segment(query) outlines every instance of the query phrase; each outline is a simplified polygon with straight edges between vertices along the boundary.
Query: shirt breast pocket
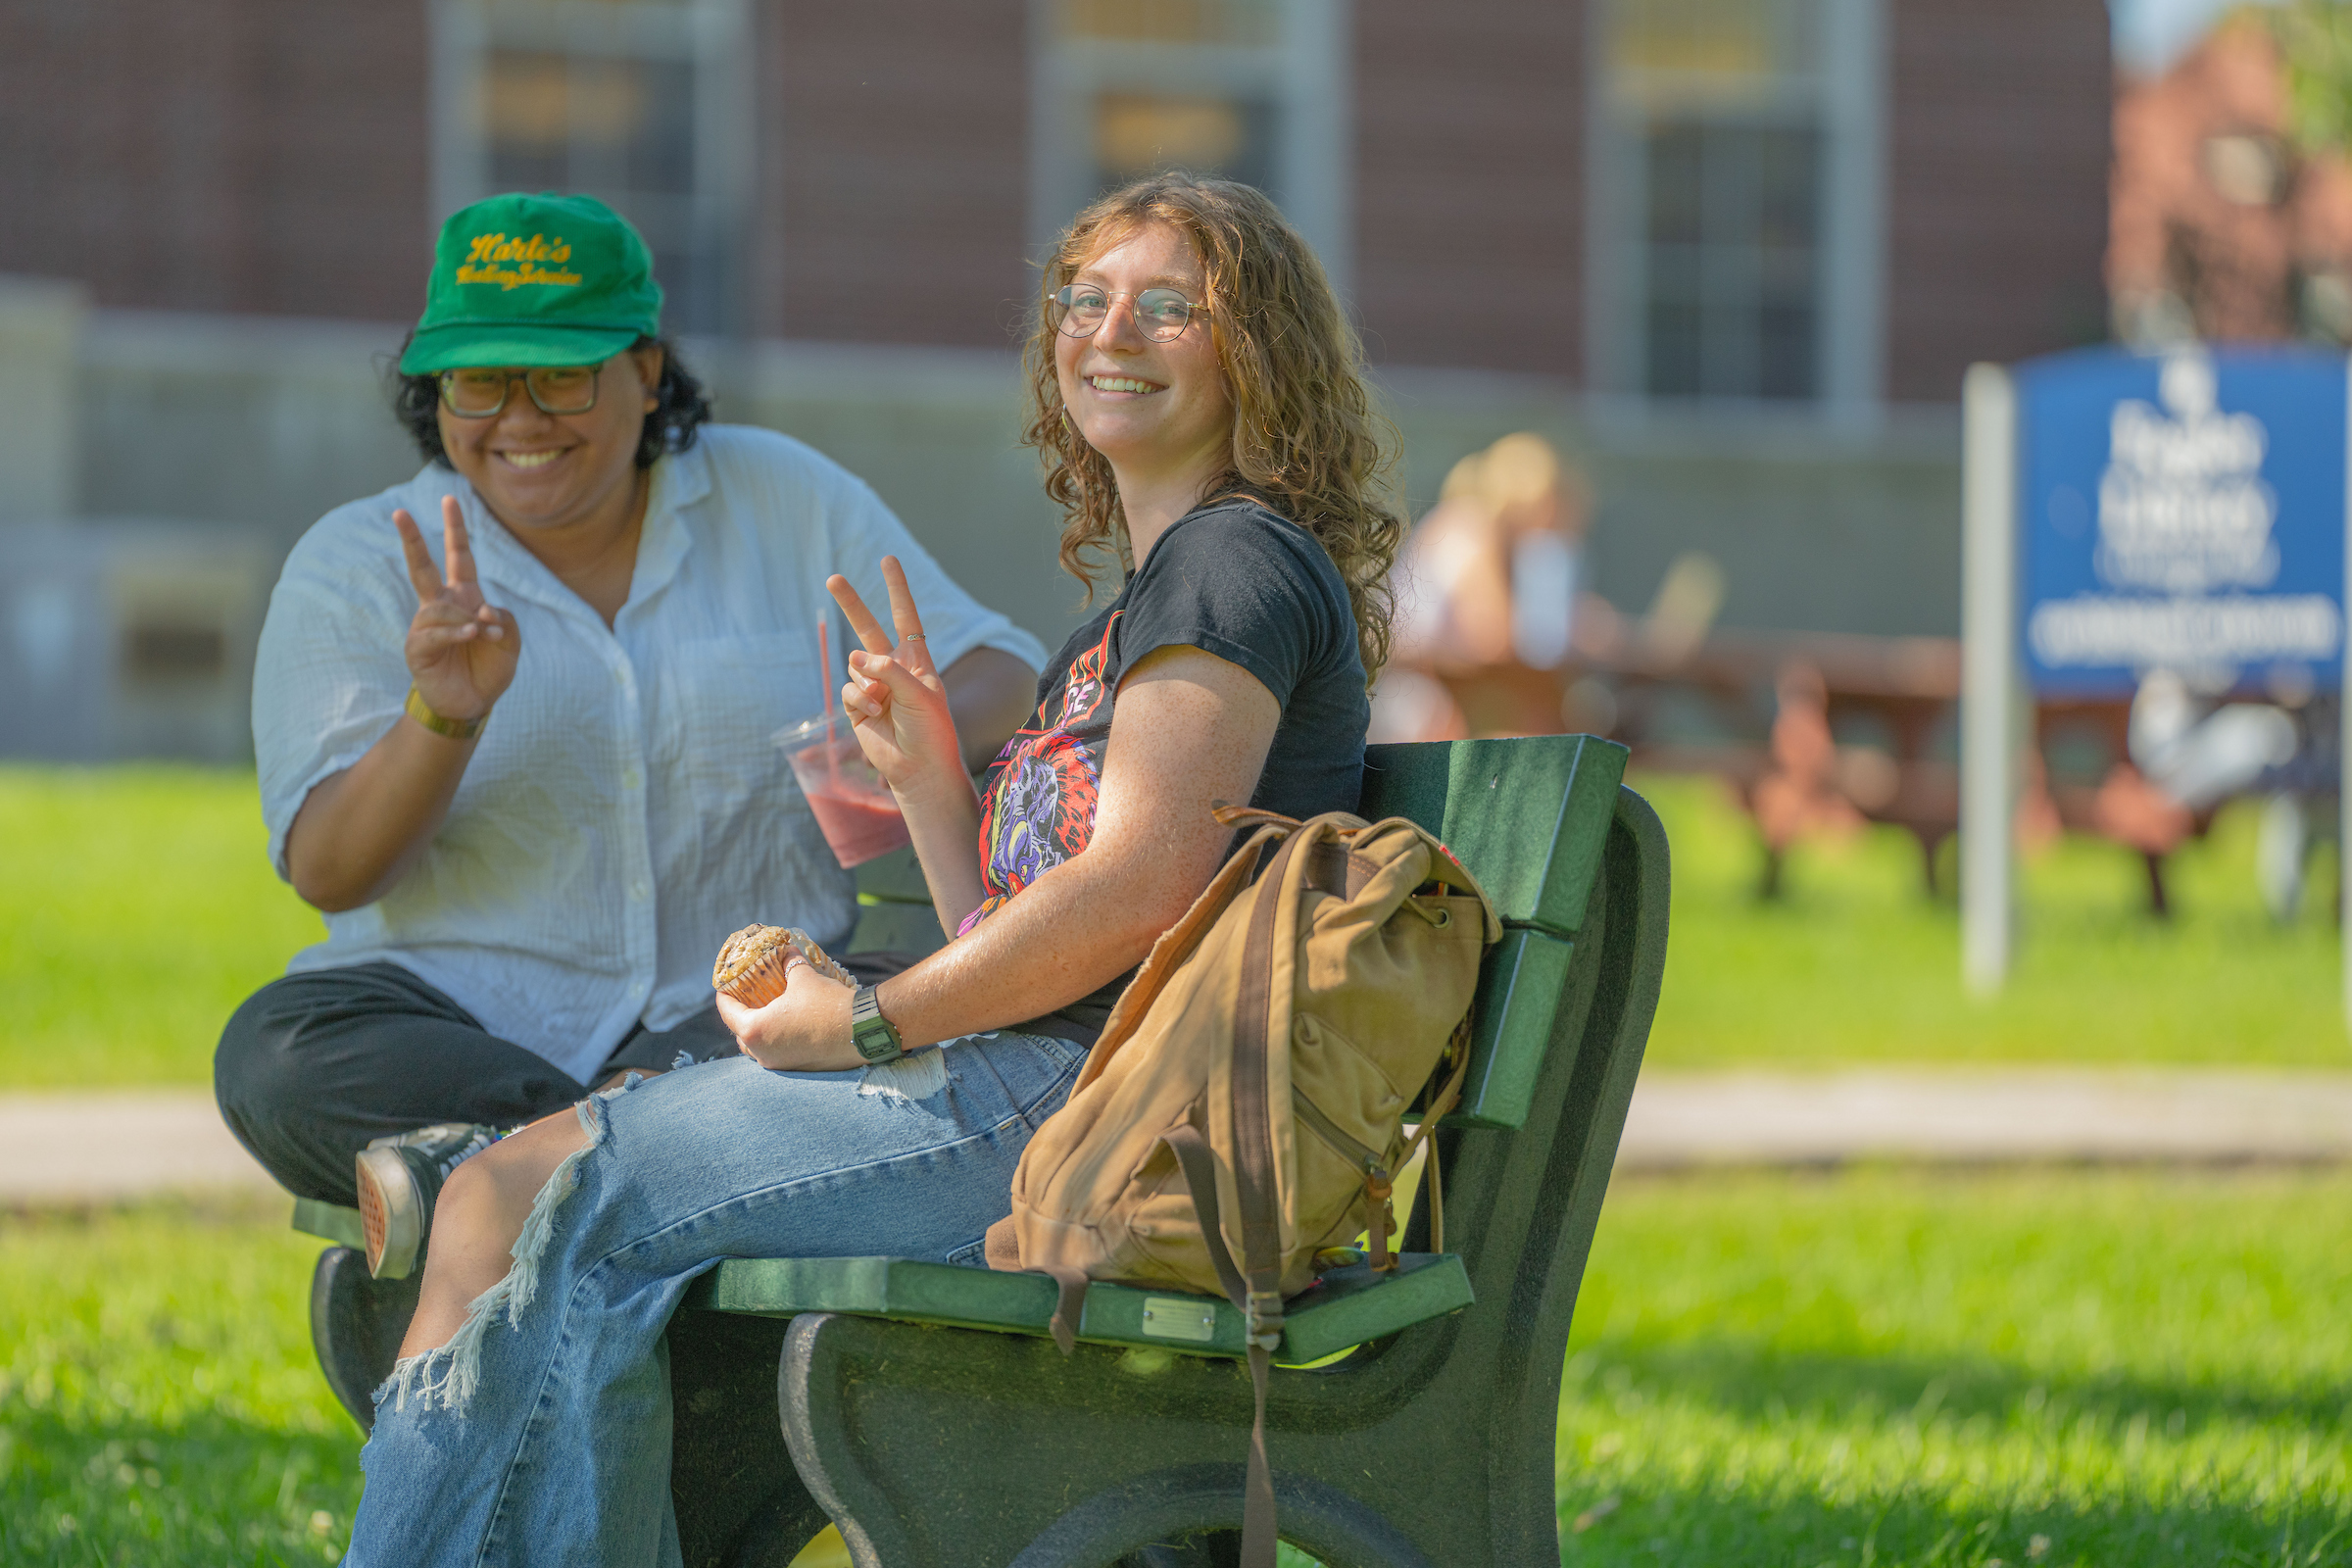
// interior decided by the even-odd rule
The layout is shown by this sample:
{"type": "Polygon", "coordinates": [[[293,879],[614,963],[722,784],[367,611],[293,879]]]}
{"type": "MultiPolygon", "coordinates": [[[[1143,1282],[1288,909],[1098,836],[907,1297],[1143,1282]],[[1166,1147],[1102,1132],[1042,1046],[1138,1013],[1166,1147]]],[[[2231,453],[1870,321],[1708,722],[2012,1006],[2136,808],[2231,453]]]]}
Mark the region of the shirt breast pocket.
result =
{"type": "Polygon", "coordinates": [[[807,640],[778,634],[694,640],[678,645],[665,687],[670,697],[657,720],[658,747],[667,771],[682,781],[707,831],[754,809],[773,810],[799,798],[789,783],[789,768],[770,738],[779,730],[821,710],[823,699],[812,650],[798,646],[807,640]]]}

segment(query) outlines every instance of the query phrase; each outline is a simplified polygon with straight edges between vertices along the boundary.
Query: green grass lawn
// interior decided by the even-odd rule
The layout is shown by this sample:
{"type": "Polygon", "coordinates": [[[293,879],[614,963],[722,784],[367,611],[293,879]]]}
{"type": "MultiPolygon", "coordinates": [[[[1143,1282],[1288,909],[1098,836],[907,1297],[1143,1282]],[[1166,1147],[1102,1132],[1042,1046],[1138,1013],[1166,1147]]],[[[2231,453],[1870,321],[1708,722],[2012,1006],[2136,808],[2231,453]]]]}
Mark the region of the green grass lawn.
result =
{"type": "MultiPolygon", "coordinates": [[[[2071,840],[2028,867],[2019,973],[1998,1002],[1974,1004],[1960,994],[1956,906],[1925,896],[1913,841],[1891,828],[1796,851],[1779,903],[1755,899],[1758,853],[1748,821],[1709,780],[1638,779],[1667,821],[1677,877],[1669,971],[1648,1059],[1655,1067],[1825,1066],[1860,1062],[2187,1062],[2352,1068],[2339,1004],[2330,858],[2319,868],[2312,911],[2283,931],[2263,915],[2252,887],[2252,811],[2226,811],[2212,836],[2175,858],[2176,919],[2150,919],[2137,860],[2108,844],[2071,840]]],[[[90,770],[0,768],[0,994],[12,1002],[12,1029],[0,1036],[0,1074],[15,1087],[206,1082],[218,1032],[234,1005],[322,932],[319,922],[269,869],[252,775],[191,768],[130,767],[90,770]]]]}
{"type": "MultiPolygon", "coordinates": [[[[1724,1177],[1620,1183],[1607,1201],[1572,1346],[1559,1446],[1563,1560],[1576,1565],[1987,1568],[2352,1564],[2352,1348],[2341,1307],[2352,1288],[2352,1172],[2215,1176],[2053,1172],[1978,1177],[1866,1171],[1832,1178],[1724,1177]]],[[[90,1217],[0,1216],[0,1563],[204,1565],[328,1560],[343,1544],[359,1493],[358,1437],[311,1366],[302,1302],[317,1243],[288,1233],[278,1215],[151,1207],[90,1217]]]]}
{"type": "Polygon", "coordinates": [[[249,772],[159,766],[92,769],[0,767],[0,996],[8,999],[11,1027],[0,1033],[0,1081],[15,1087],[209,1083],[212,1054],[225,1019],[244,997],[282,971],[291,953],[323,937],[323,926],[269,867],[255,781],[249,772]]]}
{"type": "Polygon", "coordinates": [[[1717,783],[1687,778],[1633,779],[1658,809],[1670,839],[1675,881],[1667,974],[1646,1061],[1654,1068],[1820,1067],[1858,1063],[2165,1063],[2352,1068],[2352,1043],[2343,1020],[2332,852],[2322,852],[2302,919],[2281,929],[2263,912],[2253,880],[2254,806],[2226,809],[2208,839],[2184,846],[2168,867],[2175,918],[2162,922],[2148,915],[2144,869],[2135,856],[2105,842],[2071,837],[2024,865],[2017,969],[1998,1000],[1974,1002],[1960,990],[1957,903],[1926,896],[1917,842],[1897,828],[1872,828],[1849,842],[1802,844],[1790,857],[1780,901],[1756,898],[1761,857],[1752,826],[1717,783]]]}
{"type": "Polygon", "coordinates": [[[19,1568],[34,1565],[201,1565],[331,1562],[345,1545],[359,1486],[357,1431],[320,1380],[307,1341],[307,1285],[319,1244],[287,1231],[281,1205],[234,1212],[161,1206],[88,1216],[50,1214],[0,1216],[0,1561],[19,1568]]]}
{"type": "Polygon", "coordinates": [[[1620,1184],[1608,1199],[1572,1343],[1558,1453],[1566,1564],[1912,1565],[1930,1568],[2352,1564],[2352,1340],[2342,1325],[2352,1283],[2352,1173],[2036,1173],[1967,1178],[1895,1173],[1620,1184]]]}

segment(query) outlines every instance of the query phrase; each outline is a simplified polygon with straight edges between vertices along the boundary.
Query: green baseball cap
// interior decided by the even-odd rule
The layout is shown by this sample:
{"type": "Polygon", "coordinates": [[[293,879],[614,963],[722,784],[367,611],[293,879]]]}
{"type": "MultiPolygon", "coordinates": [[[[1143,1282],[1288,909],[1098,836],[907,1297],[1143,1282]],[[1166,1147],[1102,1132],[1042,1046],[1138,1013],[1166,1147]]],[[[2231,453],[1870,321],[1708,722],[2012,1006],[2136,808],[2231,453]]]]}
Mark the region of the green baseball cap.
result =
{"type": "Polygon", "coordinates": [[[397,368],[404,374],[430,374],[453,368],[489,366],[559,367],[600,364],[643,337],[659,335],[662,292],[653,278],[650,251],[634,227],[603,202],[589,196],[516,193],[488,198],[461,210],[446,221],[438,239],[425,309],[397,368]]]}

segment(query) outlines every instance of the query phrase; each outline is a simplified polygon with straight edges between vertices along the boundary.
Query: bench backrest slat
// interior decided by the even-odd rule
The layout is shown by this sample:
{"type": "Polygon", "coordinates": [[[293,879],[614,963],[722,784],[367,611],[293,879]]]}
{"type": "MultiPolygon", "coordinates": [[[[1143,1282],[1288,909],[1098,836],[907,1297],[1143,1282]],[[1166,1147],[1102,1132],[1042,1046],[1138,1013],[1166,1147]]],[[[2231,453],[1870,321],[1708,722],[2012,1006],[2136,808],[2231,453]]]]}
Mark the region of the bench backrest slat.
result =
{"type": "Polygon", "coordinates": [[[1371,820],[1399,814],[1436,833],[1488,892],[1506,925],[1505,939],[1486,958],[1473,1010],[1472,1060],[1461,1102],[1447,1124],[1515,1129],[1524,1122],[1548,1041],[1575,941],[1603,853],[1628,754],[1623,747],[1585,735],[1370,746],[1360,814],[1371,820]]]}

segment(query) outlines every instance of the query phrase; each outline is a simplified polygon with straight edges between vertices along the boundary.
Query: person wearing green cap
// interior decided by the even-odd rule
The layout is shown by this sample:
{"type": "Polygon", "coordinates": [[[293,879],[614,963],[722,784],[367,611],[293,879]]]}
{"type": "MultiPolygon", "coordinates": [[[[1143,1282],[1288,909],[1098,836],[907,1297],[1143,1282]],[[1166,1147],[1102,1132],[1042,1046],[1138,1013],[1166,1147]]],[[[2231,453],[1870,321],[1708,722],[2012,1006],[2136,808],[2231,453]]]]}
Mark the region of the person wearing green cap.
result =
{"type": "Polygon", "coordinates": [[[327,937],[238,1009],[216,1054],[216,1092],[227,1125],[289,1191],[339,1204],[374,1197],[370,1270],[393,1279],[413,1268],[441,1177],[507,1128],[570,1104],[623,1068],[658,1070],[736,1049],[711,1006],[710,957],[746,918],[804,928],[824,945],[844,943],[856,918],[854,880],[832,856],[770,736],[820,710],[831,676],[817,662],[827,576],[837,571],[878,600],[883,558],[896,557],[930,608],[930,643],[979,767],[1026,713],[1043,647],[953,583],[865,484],[808,448],[773,432],[711,423],[709,398],[661,334],[662,293],[641,236],[601,201],[553,195],[502,195],[459,211],[440,231],[423,313],[399,359],[395,408],[428,462],[410,482],[329,513],[296,546],[273,592],[257,661],[253,716],[264,808],[274,867],[325,917],[327,937]]]}

